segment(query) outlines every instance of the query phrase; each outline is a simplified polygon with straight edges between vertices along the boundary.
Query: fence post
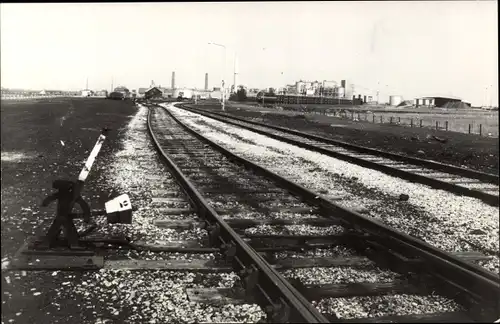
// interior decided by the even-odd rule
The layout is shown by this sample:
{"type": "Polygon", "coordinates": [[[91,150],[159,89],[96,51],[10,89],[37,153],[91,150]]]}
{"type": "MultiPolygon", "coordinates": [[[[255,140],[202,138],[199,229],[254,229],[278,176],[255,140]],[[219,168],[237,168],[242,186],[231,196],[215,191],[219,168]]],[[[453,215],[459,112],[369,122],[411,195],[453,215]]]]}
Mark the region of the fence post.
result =
{"type": "Polygon", "coordinates": [[[482,124],[480,124],[479,127],[479,135],[482,136],[482,124]]]}
{"type": "Polygon", "coordinates": [[[393,117],[391,115],[390,119],[390,123],[391,125],[393,121],[393,117]]]}
{"type": "Polygon", "coordinates": [[[423,121],[424,120],[420,119],[419,124],[420,124],[420,128],[424,127],[423,126],[423,121]]]}
{"type": "Polygon", "coordinates": [[[398,118],[398,123],[402,122],[401,121],[401,118],[399,116],[398,118]]]}
{"type": "Polygon", "coordinates": [[[445,121],[445,130],[448,131],[448,121],[445,121]]]}
{"type": "Polygon", "coordinates": [[[375,115],[373,113],[373,123],[375,123],[375,115]]]}
{"type": "Polygon", "coordinates": [[[351,120],[355,119],[354,118],[354,111],[351,111],[351,120]]]}
{"type": "Polygon", "coordinates": [[[436,130],[438,130],[439,126],[439,121],[436,121],[436,130]]]}
{"type": "Polygon", "coordinates": [[[358,121],[360,121],[361,120],[359,111],[358,113],[358,121]]]}
{"type": "Polygon", "coordinates": [[[413,127],[413,119],[411,118],[410,122],[410,126],[413,127]]]}
{"type": "Polygon", "coordinates": [[[468,127],[468,134],[471,134],[471,124],[469,124],[468,127]]]}

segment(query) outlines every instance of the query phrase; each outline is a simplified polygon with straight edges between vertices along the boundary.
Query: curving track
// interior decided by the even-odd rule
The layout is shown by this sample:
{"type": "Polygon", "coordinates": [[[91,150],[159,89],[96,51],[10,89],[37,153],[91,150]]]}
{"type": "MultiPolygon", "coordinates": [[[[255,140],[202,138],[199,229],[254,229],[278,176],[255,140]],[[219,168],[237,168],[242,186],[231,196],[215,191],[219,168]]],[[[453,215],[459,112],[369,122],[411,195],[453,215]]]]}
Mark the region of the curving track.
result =
{"type": "MultiPolygon", "coordinates": [[[[382,295],[410,301],[417,299],[422,305],[431,300],[435,308],[405,310],[404,316],[379,312],[368,321],[433,321],[494,320],[498,310],[498,296],[500,289],[498,277],[466,261],[463,257],[474,258],[479,256],[452,255],[345,208],[340,207],[308,190],[228,151],[185,126],[165,109],[151,106],[148,125],[155,142],[174,175],[184,188],[202,219],[198,224],[208,229],[212,244],[221,247],[232,260],[240,260],[238,270],[254,267],[253,278],[260,292],[259,305],[282,305],[267,313],[281,314],[280,320],[294,320],[286,314],[301,314],[317,321],[324,321],[323,315],[334,321],[350,317],[334,302],[348,298],[368,298],[365,303],[375,302],[382,295]],[[319,269],[324,272],[335,270],[338,281],[331,283],[309,284],[307,279],[319,269]],[[352,283],[354,277],[365,271],[395,279],[387,281],[364,281],[352,283]],[[312,271],[297,279],[297,272],[279,274],[276,270],[311,267],[312,271]],[[294,255],[292,260],[281,257],[296,249],[315,251],[294,255]],[[458,303],[448,309],[440,307],[451,299],[458,303]],[[308,302],[313,302],[324,314],[319,314],[308,302]],[[310,257],[317,256],[316,248],[323,248],[321,258],[310,257]],[[261,280],[275,283],[272,287],[261,284],[261,280]],[[297,227],[309,227],[305,236],[297,227]],[[240,238],[234,236],[239,229],[245,229],[240,238]],[[340,247],[351,252],[341,256],[340,247]],[[257,250],[264,254],[266,261],[257,255],[257,250]],[[338,273],[349,274],[344,279],[338,273]],[[434,296],[434,290],[439,292],[440,296],[434,296]],[[266,302],[263,296],[272,297],[266,302]]],[[[174,227],[180,223],[165,220],[161,226],[174,227]]],[[[252,281],[246,272],[241,272],[245,282],[252,281]]],[[[247,289],[248,294],[257,290],[247,289]]]]}

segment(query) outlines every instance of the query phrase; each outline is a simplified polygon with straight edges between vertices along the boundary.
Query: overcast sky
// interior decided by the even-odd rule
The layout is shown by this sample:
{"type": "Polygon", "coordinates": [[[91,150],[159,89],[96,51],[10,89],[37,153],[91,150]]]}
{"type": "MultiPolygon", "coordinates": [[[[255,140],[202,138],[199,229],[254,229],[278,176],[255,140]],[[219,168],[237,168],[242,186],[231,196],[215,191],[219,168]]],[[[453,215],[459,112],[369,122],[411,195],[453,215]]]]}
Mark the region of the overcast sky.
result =
{"type": "Polygon", "coordinates": [[[83,89],[88,76],[90,89],[110,89],[113,76],[115,85],[124,85],[130,88],[147,87],[153,79],[157,85],[170,86],[172,70],[176,72],[176,85],[203,88],[204,72],[209,72],[209,87],[219,86],[223,73],[224,49],[207,43],[212,42],[227,45],[225,79],[232,85],[234,53],[238,56],[238,83],[253,87],[275,86],[300,80],[347,80],[357,91],[366,92],[380,90],[382,101],[390,94],[403,95],[405,99],[428,95],[453,95],[477,105],[485,104],[486,88],[491,86],[493,104],[498,105],[498,40],[497,1],[403,1],[363,2],[350,2],[139,3],[1,4],[1,86],[6,87],[37,89],[83,89]]]}

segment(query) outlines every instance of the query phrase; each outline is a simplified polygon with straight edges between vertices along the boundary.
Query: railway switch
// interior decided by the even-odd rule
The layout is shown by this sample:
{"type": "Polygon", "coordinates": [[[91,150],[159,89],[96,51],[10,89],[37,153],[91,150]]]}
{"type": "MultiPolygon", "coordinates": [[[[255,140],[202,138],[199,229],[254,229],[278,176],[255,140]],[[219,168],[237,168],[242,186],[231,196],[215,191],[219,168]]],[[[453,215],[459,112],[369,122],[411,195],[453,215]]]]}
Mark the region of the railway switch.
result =
{"type": "Polygon", "coordinates": [[[132,220],[132,205],[129,197],[125,194],[121,195],[106,202],[104,210],[91,211],[89,205],[81,196],[85,181],[97,156],[109,130],[105,127],[100,135],[76,181],[66,180],[55,180],[51,185],[56,191],[43,200],[42,206],[47,207],[53,202],[57,202],[57,213],[45,236],[30,238],[17,252],[12,263],[12,268],[36,270],[51,269],[55,267],[73,269],[86,269],[94,267],[102,267],[103,256],[94,256],[96,244],[123,244],[129,241],[124,237],[103,237],[88,239],[82,239],[98,228],[96,223],[92,224],[86,229],[79,233],[74,223],[74,219],[82,219],[87,224],[91,223],[92,217],[105,215],[109,223],[121,223],[130,224],[132,220]],[[76,205],[80,206],[82,213],[73,212],[76,205]],[[90,256],[96,258],[89,266],[88,261],[90,256]],[[37,257],[37,262],[32,262],[31,257],[37,257]]]}

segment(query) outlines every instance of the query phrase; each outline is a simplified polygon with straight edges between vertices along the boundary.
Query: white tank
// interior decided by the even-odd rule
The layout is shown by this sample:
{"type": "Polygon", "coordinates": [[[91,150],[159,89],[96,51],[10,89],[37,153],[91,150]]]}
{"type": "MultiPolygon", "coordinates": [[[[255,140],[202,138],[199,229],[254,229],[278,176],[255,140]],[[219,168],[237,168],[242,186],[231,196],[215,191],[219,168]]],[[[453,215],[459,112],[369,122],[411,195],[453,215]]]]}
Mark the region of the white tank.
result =
{"type": "Polygon", "coordinates": [[[389,102],[391,106],[397,106],[402,103],[403,99],[402,96],[398,96],[394,95],[389,97],[389,102]]]}
{"type": "Polygon", "coordinates": [[[338,97],[340,98],[344,98],[345,94],[345,89],[342,87],[338,87],[337,89],[338,97]]]}
{"type": "Polygon", "coordinates": [[[298,94],[301,94],[302,87],[305,85],[305,82],[301,81],[297,81],[296,84],[296,90],[298,94]]]}
{"type": "Polygon", "coordinates": [[[399,96],[389,96],[389,105],[393,106],[397,106],[401,103],[403,102],[403,97],[399,96]]]}

